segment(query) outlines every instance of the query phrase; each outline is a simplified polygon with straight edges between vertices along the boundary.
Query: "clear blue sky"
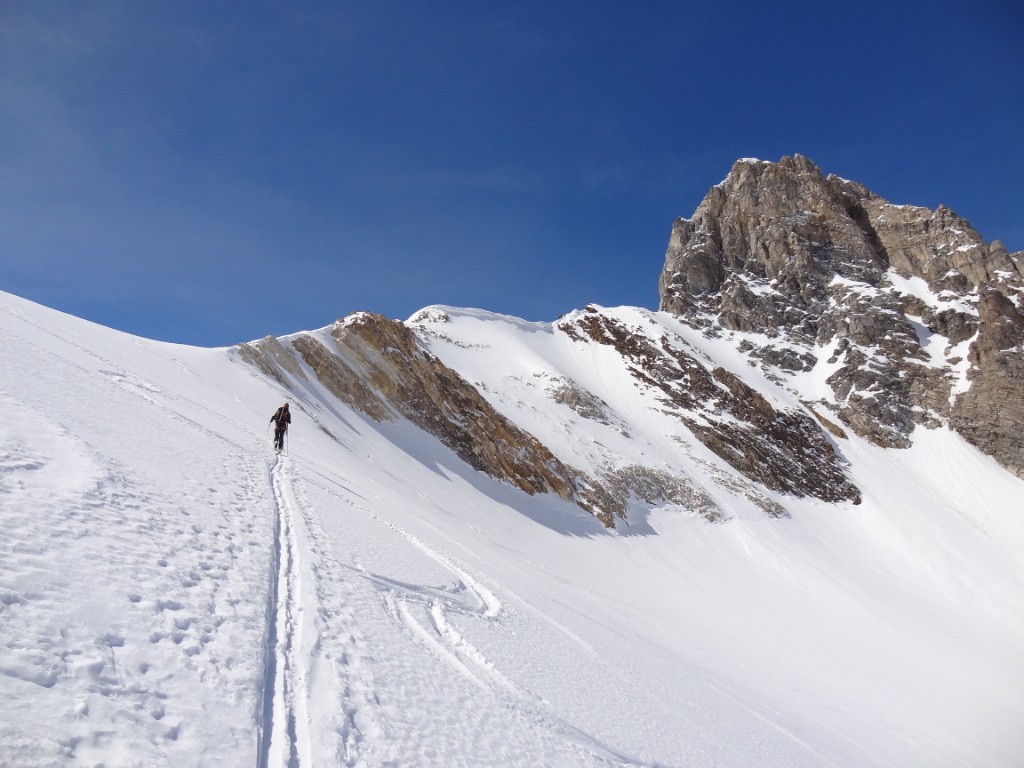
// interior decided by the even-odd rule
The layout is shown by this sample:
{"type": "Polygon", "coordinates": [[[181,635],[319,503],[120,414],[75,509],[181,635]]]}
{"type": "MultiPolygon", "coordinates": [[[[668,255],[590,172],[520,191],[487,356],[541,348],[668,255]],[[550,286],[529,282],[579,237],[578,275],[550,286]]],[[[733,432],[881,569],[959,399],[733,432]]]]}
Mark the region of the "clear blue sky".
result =
{"type": "Polygon", "coordinates": [[[1000,2],[549,2],[209,2],[0,0],[0,289],[146,337],[212,346],[322,326],[353,310],[367,309],[402,319],[433,302],[478,307],[544,321],[589,302],[657,306],[657,281],[672,220],[689,215],[739,156],[772,159],[797,152],[897,203],[952,206],[988,239],[1000,239],[1013,251],[1024,247],[1024,2],[1000,2]]]}

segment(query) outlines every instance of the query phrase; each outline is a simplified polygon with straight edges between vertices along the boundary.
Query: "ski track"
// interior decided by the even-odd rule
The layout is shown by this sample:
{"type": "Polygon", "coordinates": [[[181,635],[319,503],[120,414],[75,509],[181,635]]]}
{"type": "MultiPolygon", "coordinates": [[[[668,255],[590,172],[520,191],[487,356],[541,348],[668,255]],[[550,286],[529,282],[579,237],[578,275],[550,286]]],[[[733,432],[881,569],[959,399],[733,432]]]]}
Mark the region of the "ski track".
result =
{"type": "MultiPolygon", "coordinates": [[[[388,615],[403,631],[440,660],[452,673],[466,680],[485,695],[497,700],[507,719],[515,724],[515,731],[533,730],[561,745],[557,750],[565,760],[567,751],[575,764],[602,766],[651,766],[655,765],[622,753],[552,713],[542,698],[517,686],[483,651],[470,642],[454,623],[453,616],[500,623],[508,610],[493,592],[452,558],[428,545],[419,538],[355,501],[348,495],[333,494],[344,504],[404,539],[416,550],[452,573],[457,578],[454,587],[442,588],[397,582],[369,572],[357,562],[354,569],[380,591],[382,603],[388,615]]],[[[532,764],[527,758],[523,764],[532,764]]]]}
{"type": "MultiPolygon", "coordinates": [[[[531,752],[521,745],[500,744],[504,762],[515,752],[514,764],[533,765],[552,759],[559,764],[599,766],[645,766],[652,765],[622,753],[556,715],[542,698],[520,687],[458,628],[458,619],[501,623],[510,612],[500,599],[462,564],[355,500],[358,496],[336,473],[332,478],[282,453],[271,472],[279,522],[274,573],[278,591],[268,612],[274,619],[267,646],[268,664],[264,685],[264,708],[260,768],[298,768],[312,764],[356,766],[417,764],[442,765],[432,748],[406,732],[407,743],[395,742],[395,712],[379,695],[370,662],[374,653],[358,627],[356,604],[366,596],[358,595],[353,573],[378,595],[377,613],[440,662],[450,675],[465,681],[490,703],[485,709],[502,713],[498,734],[530,734],[531,752]],[[302,489],[309,471],[338,490],[313,482],[346,508],[360,514],[454,576],[454,583],[439,587],[401,581],[367,571],[354,552],[349,566],[330,553],[337,543],[317,524],[325,512],[309,502],[302,489]],[[415,763],[399,757],[411,748],[416,752],[415,763]]],[[[424,683],[430,688],[449,688],[454,681],[439,677],[424,683]]],[[[464,744],[452,758],[459,765],[467,764],[464,744]]]]}
{"type": "Polygon", "coordinates": [[[289,484],[285,478],[287,458],[280,454],[270,472],[276,510],[271,574],[273,582],[268,609],[268,635],[264,653],[265,667],[263,694],[263,716],[259,748],[259,768],[294,768],[311,764],[307,678],[309,663],[304,657],[307,650],[305,615],[309,602],[303,586],[302,555],[295,532],[298,523],[295,505],[289,484]]]}
{"type": "Polygon", "coordinates": [[[381,730],[372,710],[376,703],[370,669],[362,660],[370,653],[354,622],[352,611],[341,596],[351,591],[336,563],[323,555],[323,538],[311,509],[295,479],[290,456],[280,453],[269,474],[276,505],[275,537],[272,576],[274,586],[269,595],[268,614],[258,768],[300,768],[313,765],[363,765],[361,751],[365,732],[381,730]]]}

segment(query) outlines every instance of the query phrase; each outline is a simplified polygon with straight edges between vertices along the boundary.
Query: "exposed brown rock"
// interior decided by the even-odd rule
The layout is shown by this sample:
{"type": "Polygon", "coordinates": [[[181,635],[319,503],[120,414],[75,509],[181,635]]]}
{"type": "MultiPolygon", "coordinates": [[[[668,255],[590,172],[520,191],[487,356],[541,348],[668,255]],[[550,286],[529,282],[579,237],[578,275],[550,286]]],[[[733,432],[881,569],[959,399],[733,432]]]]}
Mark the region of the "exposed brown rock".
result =
{"type": "MultiPolygon", "coordinates": [[[[809,160],[798,155],[778,162],[738,161],[724,182],[712,188],[690,219],[679,219],[673,225],[660,282],[661,307],[709,334],[734,331],[761,333],[768,341],[762,345],[746,341],[744,349],[767,369],[795,375],[810,369],[824,346],[834,345],[833,362],[840,364],[829,380],[834,396],[828,404],[854,432],[887,447],[906,447],[915,428],[949,423],[1016,472],[1024,468],[1010,434],[1024,434],[1024,420],[1006,397],[1018,392],[1021,350],[992,341],[996,325],[979,326],[979,312],[1002,296],[1016,310],[1024,296],[1024,261],[1021,254],[1008,254],[998,241],[988,245],[966,221],[950,210],[893,205],[856,183],[824,174],[809,160]],[[971,392],[950,404],[958,361],[952,347],[976,336],[972,350],[971,392]],[[931,359],[914,323],[946,339],[945,360],[931,359]],[[919,278],[935,298],[933,304],[895,286],[898,277],[919,278]]],[[[1017,332],[1017,319],[1009,319],[1000,333],[1011,336],[1017,332]]]]}
{"type": "Polygon", "coordinates": [[[834,422],[824,416],[808,404],[806,402],[805,405],[813,416],[824,426],[827,431],[835,437],[840,439],[847,440],[848,436],[844,430],[834,422]]]}
{"type": "Polygon", "coordinates": [[[291,344],[323,385],[339,399],[378,421],[389,421],[395,419],[398,413],[379,395],[377,390],[368,385],[364,378],[340,357],[311,336],[303,335],[293,339],[291,344]]]}
{"type": "Polygon", "coordinates": [[[548,394],[554,402],[565,405],[582,417],[602,424],[609,425],[615,424],[619,421],[614,417],[606,403],[595,395],[572,381],[564,379],[559,379],[548,388],[548,394]]]}
{"type": "Polygon", "coordinates": [[[282,374],[282,370],[301,380],[305,380],[305,374],[292,354],[286,350],[279,340],[272,336],[268,336],[258,341],[241,344],[236,347],[242,358],[279,382],[287,386],[287,381],[282,374]]]}
{"type": "MultiPolygon", "coordinates": [[[[403,417],[437,437],[471,467],[508,482],[530,494],[550,492],[581,506],[611,528],[616,514],[625,514],[625,499],[608,492],[600,483],[558,460],[546,447],[493,409],[472,385],[419,345],[413,332],[400,322],[370,313],[359,313],[335,324],[329,333],[337,347],[332,351],[312,335],[304,334],[291,338],[290,345],[321,383],[339,399],[379,422],[403,417]]],[[[244,358],[289,387],[294,385],[283,372],[302,373],[297,360],[280,341],[266,339],[239,349],[244,358]]]]}
{"type": "MultiPolygon", "coordinates": [[[[681,478],[666,471],[661,471],[641,465],[629,465],[610,472],[604,478],[604,484],[612,493],[613,498],[624,500],[634,496],[650,504],[669,502],[680,506],[705,518],[710,522],[718,522],[724,519],[723,512],[711,496],[681,478]]],[[[768,509],[773,516],[785,516],[785,510],[776,504],[768,509]]]]}
{"type": "Polygon", "coordinates": [[[375,315],[364,314],[349,322],[336,324],[332,332],[343,357],[353,362],[394,409],[414,423],[437,437],[474,468],[508,480],[528,493],[551,492],[573,501],[581,501],[586,489],[580,474],[559,461],[533,437],[496,412],[471,384],[417,345],[414,334],[404,324],[375,315]]]}
{"type": "Polygon", "coordinates": [[[660,391],[667,410],[681,420],[700,441],[742,474],[772,490],[831,501],[860,501],[860,492],[844,475],[832,445],[812,418],[803,412],[777,410],[759,393],[722,367],[710,371],[685,350],[682,341],[663,337],[658,344],[589,306],[577,319],[560,323],[558,328],[577,340],[595,342],[614,347],[628,363],[628,369],[638,381],[660,391]]]}

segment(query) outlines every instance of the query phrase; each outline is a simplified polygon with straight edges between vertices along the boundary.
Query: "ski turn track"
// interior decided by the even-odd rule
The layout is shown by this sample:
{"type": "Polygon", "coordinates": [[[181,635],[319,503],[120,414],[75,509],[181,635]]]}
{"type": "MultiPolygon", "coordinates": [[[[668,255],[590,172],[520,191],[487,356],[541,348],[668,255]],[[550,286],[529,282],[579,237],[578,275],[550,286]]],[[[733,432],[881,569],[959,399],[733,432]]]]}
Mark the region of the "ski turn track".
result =
{"type": "Polygon", "coordinates": [[[344,498],[345,503],[408,542],[413,548],[451,573],[457,579],[454,586],[440,588],[392,581],[368,572],[357,563],[356,570],[367,580],[379,587],[387,614],[411,636],[457,675],[499,702],[509,727],[520,733],[527,731],[539,732],[552,743],[556,763],[615,768],[654,768],[653,764],[624,753],[551,711],[542,697],[517,685],[480,649],[470,642],[455,625],[451,616],[473,617],[498,623],[509,610],[494,593],[451,557],[435,549],[416,536],[349,498],[344,498]]]}
{"type": "Polygon", "coordinates": [[[316,632],[312,622],[311,595],[305,590],[298,528],[301,522],[288,478],[289,458],[279,454],[270,474],[276,507],[272,582],[268,607],[268,633],[265,648],[262,712],[258,752],[258,768],[297,768],[312,764],[308,688],[309,660],[316,645],[316,632]]]}

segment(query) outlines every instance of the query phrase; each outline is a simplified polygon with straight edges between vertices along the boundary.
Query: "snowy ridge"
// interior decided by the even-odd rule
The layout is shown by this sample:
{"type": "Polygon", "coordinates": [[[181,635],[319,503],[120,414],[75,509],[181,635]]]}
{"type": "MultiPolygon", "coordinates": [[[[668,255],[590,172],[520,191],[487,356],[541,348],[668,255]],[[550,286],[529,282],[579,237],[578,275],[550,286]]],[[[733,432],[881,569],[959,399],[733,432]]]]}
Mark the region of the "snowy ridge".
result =
{"type": "MultiPolygon", "coordinates": [[[[436,438],[404,419],[377,422],[335,397],[308,366],[292,390],[226,350],[195,349],[131,338],[0,293],[0,406],[0,523],[0,764],[7,766],[540,766],[976,766],[1009,765],[1024,752],[1021,643],[1024,639],[1024,516],[1020,505],[1024,484],[948,429],[918,430],[907,450],[886,450],[852,434],[832,441],[862,503],[821,501],[757,487],[694,438],[651,389],[639,386],[610,346],[574,339],[553,325],[452,308],[429,308],[408,322],[424,345],[471,383],[494,407],[587,473],[666,470],[688,477],[696,495],[674,501],[631,498],[626,523],[614,530],[555,494],[531,495],[473,469],[436,438]],[[266,419],[287,398],[294,412],[286,456],[271,452],[266,419]],[[726,513],[712,524],[694,509],[703,496],[726,513]],[[752,490],[789,513],[775,518],[748,495],[752,490]]],[[[600,316],[640,330],[652,345],[677,336],[698,359],[739,377],[780,411],[803,408],[827,367],[778,383],[725,336],[708,336],[663,313],[601,308],[600,316]]]]}
{"type": "MultiPolygon", "coordinates": [[[[591,305],[546,326],[533,324],[527,329],[498,315],[433,307],[410,319],[427,348],[476,386],[498,411],[536,436],[562,460],[615,487],[622,484],[662,485],[662,490],[649,493],[690,507],[691,512],[713,519],[750,514],[785,514],[777,502],[769,500],[746,472],[712,441],[718,434],[743,434],[750,414],[734,408],[737,399],[759,398],[796,428],[791,413],[811,419],[799,395],[785,391],[761,372],[751,371],[748,358],[726,344],[708,345],[705,338],[669,315],[630,307],[608,308],[591,305]],[[749,391],[738,398],[729,388],[739,380],[749,391]],[[473,341],[484,327],[493,343],[473,341]],[[675,484],[677,493],[665,493],[665,483],[675,484]],[[704,428],[712,439],[694,434],[704,428]]],[[[844,495],[842,475],[833,467],[822,467],[818,496],[844,495]]],[[[784,449],[769,459],[782,460],[784,449]]]]}

